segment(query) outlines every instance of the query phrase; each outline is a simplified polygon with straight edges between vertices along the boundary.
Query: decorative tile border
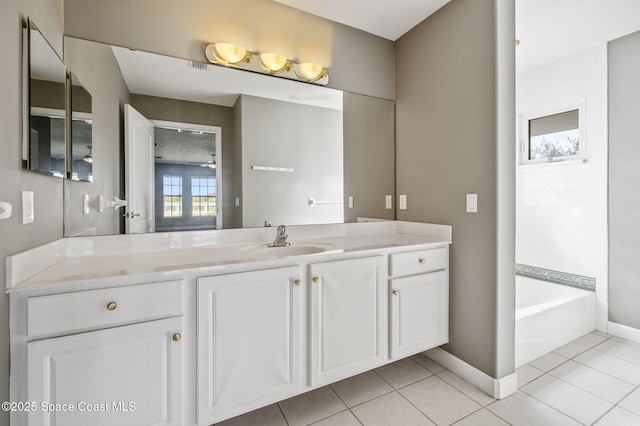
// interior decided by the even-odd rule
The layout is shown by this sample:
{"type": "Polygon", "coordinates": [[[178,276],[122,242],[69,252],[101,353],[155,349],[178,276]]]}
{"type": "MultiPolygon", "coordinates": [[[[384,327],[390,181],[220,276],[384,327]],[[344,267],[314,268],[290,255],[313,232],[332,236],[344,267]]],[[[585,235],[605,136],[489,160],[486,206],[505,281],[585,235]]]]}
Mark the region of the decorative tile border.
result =
{"type": "Polygon", "coordinates": [[[557,271],[516,263],[515,267],[516,275],[519,275],[541,280],[569,286],[592,291],[595,291],[596,287],[596,279],[592,277],[588,277],[564,272],[557,271]]]}

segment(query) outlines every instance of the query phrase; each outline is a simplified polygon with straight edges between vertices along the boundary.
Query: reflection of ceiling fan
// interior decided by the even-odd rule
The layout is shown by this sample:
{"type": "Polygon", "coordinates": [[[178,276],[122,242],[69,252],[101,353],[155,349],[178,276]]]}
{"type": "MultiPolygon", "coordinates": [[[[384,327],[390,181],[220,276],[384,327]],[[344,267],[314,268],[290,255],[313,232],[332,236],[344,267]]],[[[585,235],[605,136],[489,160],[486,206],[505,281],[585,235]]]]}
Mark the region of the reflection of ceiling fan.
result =
{"type": "Polygon", "coordinates": [[[212,158],[212,160],[210,160],[207,162],[203,164],[201,164],[201,167],[208,167],[214,169],[216,168],[215,155],[216,154],[211,154],[212,158]]]}

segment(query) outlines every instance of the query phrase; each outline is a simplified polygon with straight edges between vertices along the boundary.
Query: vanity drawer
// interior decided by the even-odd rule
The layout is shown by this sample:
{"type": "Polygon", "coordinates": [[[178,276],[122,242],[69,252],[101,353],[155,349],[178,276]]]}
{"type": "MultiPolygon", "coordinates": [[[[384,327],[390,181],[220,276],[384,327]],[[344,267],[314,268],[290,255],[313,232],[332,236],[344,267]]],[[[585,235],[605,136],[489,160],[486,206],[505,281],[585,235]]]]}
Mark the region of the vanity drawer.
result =
{"type": "Polygon", "coordinates": [[[146,284],[34,297],[27,298],[27,335],[28,339],[58,335],[146,321],[180,315],[183,311],[182,280],[159,283],[146,284]]]}
{"type": "Polygon", "coordinates": [[[448,263],[447,248],[437,248],[394,254],[390,255],[390,270],[389,272],[391,276],[399,276],[410,275],[433,271],[443,269],[447,267],[448,263]]]}

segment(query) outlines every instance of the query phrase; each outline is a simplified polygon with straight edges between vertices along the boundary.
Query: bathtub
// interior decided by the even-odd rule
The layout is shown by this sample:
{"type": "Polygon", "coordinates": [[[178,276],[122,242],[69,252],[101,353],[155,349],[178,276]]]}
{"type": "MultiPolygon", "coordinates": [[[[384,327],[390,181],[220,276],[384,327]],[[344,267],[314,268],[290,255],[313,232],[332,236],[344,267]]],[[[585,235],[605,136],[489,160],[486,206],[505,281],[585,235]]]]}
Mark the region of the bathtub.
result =
{"type": "Polygon", "coordinates": [[[595,292],[520,276],[516,276],[515,352],[515,362],[516,368],[576,339],[585,334],[595,330],[595,313],[596,303],[595,292]]]}

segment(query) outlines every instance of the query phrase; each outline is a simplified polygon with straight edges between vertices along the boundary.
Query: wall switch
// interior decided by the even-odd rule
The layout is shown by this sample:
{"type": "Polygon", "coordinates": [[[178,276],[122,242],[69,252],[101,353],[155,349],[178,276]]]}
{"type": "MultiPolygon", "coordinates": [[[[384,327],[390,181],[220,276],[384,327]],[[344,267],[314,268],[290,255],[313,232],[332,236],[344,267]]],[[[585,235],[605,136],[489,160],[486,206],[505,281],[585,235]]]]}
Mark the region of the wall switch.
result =
{"type": "Polygon", "coordinates": [[[12,205],[8,202],[0,202],[0,219],[6,219],[11,217],[12,211],[12,205]]]}
{"type": "Polygon", "coordinates": [[[354,205],[353,198],[353,196],[349,196],[348,199],[348,208],[352,209],[354,205]]]}
{"type": "Polygon", "coordinates": [[[478,211],[477,208],[477,203],[478,195],[476,194],[466,194],[466,212],[475,213],[478,211]]]}
{"type": "Polygon", "coordinates": [[[34,214],[34,195],[33,191],[22,191],[22,213],[23,211],[22,219],[23,217],[22,223],[25,224],[33,223],[35,219],[34,214]]]}
{"type": "Polygon", "coordinates": [[[240,207],[240,199],[239,197],[235,197],[235,207],[240,207]]]}
{"type": "Polygon", "coordinates": [[[405,195],[400,195],[399,198],[399,208],[402,210],[406,210],[407,208],[407,196],[405,195]]]}
{"type": "Polygon", "coordinates": [[[89,214],[89,194],[82,194],[82,213],[85,214],[89,214]]]}
{"type": "Polygon", "coordinates": [[[392,195],[386,195],[385,198],[385,203],[386,209],[392,209],[392,195]]]}

